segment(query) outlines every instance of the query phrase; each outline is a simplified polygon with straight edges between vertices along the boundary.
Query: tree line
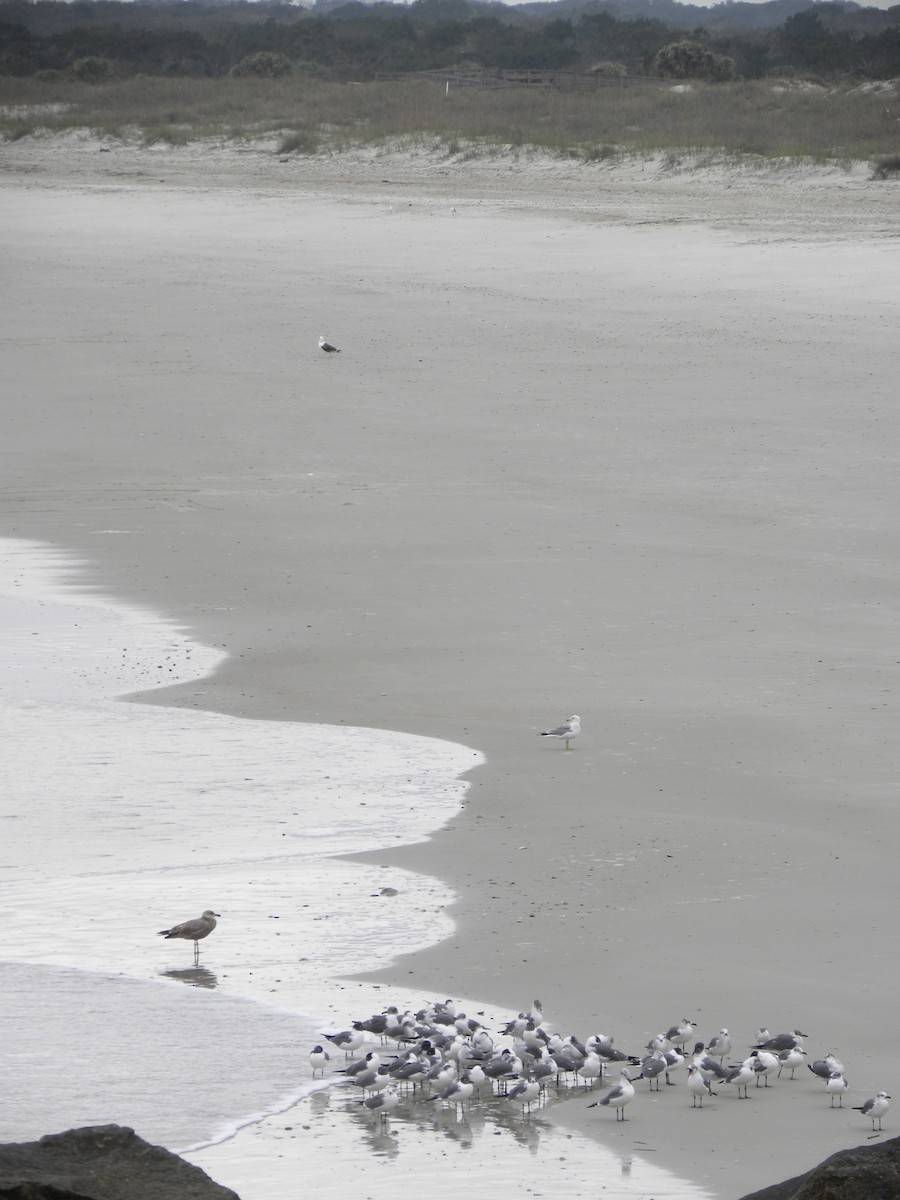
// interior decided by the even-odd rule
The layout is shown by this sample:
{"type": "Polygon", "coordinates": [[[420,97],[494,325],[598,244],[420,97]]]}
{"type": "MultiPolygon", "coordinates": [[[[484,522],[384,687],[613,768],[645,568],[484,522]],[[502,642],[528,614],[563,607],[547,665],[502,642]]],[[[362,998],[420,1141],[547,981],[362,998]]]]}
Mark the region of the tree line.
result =
{"type": "Polygon", "coordinates": [[[76,0],[72,3],[0,1],[0,73],[17,76],[63,73],[97,79],[139,74],[219,77],[231,74],[276,74],[297,70],[341,80],[373,78],[377,74],[473,66],[485,68],[558,70],[563,68],[635,75],[661,74],[685,78],[723,79],[789,75],[875,80],[900,77],[900,4],[887,12],[834,3],[819,4],[797,11],[773,27],[676,28],[655,17],[625,15],[604,9],[562,10],[550,5],[506,6],[469,0],[416,0],[411,5],[346,3],[310,9],[288,4],[228,3],[125,3],[120,0],[76,0]]]}

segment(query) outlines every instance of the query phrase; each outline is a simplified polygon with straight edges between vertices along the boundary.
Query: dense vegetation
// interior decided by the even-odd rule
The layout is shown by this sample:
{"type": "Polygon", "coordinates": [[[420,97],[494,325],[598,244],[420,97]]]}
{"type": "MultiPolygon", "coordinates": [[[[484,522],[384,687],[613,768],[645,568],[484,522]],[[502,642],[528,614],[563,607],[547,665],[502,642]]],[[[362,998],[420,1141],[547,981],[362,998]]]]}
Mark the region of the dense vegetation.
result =
{"type": "Polygon", "coordinates": [[[881,80],[900,76],[900,5],[886,11],[830,2],[803,8],[796,0],[774,0],[766,4],[727,3],[708,10],[673,4],[672,0],[621,0],[619,7],[565,0],[508,7],[465,0],[417,0],[409,5],[325,2],[313,8],[277,3],[124,3],[119,0],[78,0],[70,4],[45,0],[0,2],[0,75],[52,77],[57,71],[90,83],[142,75],[218,78],[233,73],[277,74],[292,70],[335,80],[370,80],[380,73],[412,72],[460,65],[514,69],[600,69],[635,75],[655,74],[712,80],[799,75],[828,79],[881,80]],[[705,16],[704,23],[686,30],[684,14],[705,16]],[[779,24],[761,25],[760,9],[779,24]]]}

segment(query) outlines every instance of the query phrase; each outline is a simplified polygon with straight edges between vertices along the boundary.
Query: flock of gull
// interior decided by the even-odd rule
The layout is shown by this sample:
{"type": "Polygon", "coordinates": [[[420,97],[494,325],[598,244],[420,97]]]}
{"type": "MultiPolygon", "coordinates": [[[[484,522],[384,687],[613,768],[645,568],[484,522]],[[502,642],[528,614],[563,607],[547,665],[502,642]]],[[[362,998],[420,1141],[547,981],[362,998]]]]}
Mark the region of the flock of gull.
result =
{"type": "MultiPolygon", "coordinates": [[[[323,1034],[331,1049],[318,1043],[308,1055],[314,1077],[331,1070],[361,1094],[360,1104],[385,1121],[405,1097],[463,1107],[483,1094],[496,1094],[521,1107],[526,1117],[552,1086],[608,1087],[589,1107],[609,1107],[622,1122],[642,1080],[650,1091],[659,1091],[661,1082],[674,1087],[679,1074],[685,1074],[692,1107],[698,1107],[721,1086],[733,1086],[739,1099],[749,1099],[749,1086],[770,1087],[770,1080],[804,1066],[824,1085],[832,1107],[841,1107],[849,1088],[841,1061],[832,1053],[809,1063],[800,1030],[773,1035],[760,1028],[748,1056],[739,1062],[732,1061],[732,1039],[724,1027],[708,1043],[698,1040],[696,1022],[685,1019],[653,1037],[640,1055],[626,1053],[614,1046],[614,1038],[596,1033],[582,1042],[574,1036],[562,1037],[548,1030],[539,1000],[495,1035],[448,1000],[433,1003],[415,1013],[392,1006],[366,1019],[353,1021],[349,1029],[323,1034]],[[607,1074],[612,1067],[618,1069],[619,1079],[608,1086],[607,1074]]],[[[854,1109],[871,1120],[873,1133],[880,1131],[891,1097],[883,1090],[854,1109]]]]}
{"type": "MultiPolygon", "coordinates": [[[[587,1107],[610,1108],[620,1122],[643,1080],[650,1091],[659,1091],[661,1080],[671,1087],[683,1071],[692,1107],[702,1108],[707,1097],[719,1095],[715,1087],[734,1087],[738,1099],[749,1099],[749,1085],[768,1088],[772,1079],[805,1066],[823,1084],[832,1108],[842,1106],[849,1089],[842,1062],[831,1052],[809,1063],[801,1030],[771,1035],[765,1027],[758,1030],[747,1056],[735,1063],[729,1029],[723,1028],[706,1043],[697,1039],[697,1023],[687,1018],[652,1037],[640,1055],[621,1051],[610,1036],[595,1033],[582,1043],[576,1036],[561,1037],[547,1028],[539,1000],[508,1023],[495,1035],[449,1000],[435,1002],[414,1013],[393,1007],[353,1023],[349,1029],[323,1034],[332,1049],[318,1043],[308,1055],[314,1077],[331,1069],[360,1094],[360,1104],[385,1123],[404,1097],[463,1108],[488,1092],[519,1106],[525,1116],[545,1100],[550,1085],[607,1089],[587,1107]],[[332,1054],[343,1051],[344,1065],[335,1067],[332,1054]],[[607,1073],[618,1068],[618,1080],[609,1084],[607,1073]]],[[[160,931],[161,936],[193,941],[195,964],[199,957],[199,942],[216,928],[218,914],[208,909],[199,917],[160,931]]],[[[884,1090],[853,1108],[871,1121],[873,1134],[880,1132],[892,1097],[884,1090]]],[[[564,741],[566,751],[580,732],[580,718],[575,715],[539,735],[564,741]]],[[[328,354],[338,350],[322,338],[319,345],[328,354]]]]}

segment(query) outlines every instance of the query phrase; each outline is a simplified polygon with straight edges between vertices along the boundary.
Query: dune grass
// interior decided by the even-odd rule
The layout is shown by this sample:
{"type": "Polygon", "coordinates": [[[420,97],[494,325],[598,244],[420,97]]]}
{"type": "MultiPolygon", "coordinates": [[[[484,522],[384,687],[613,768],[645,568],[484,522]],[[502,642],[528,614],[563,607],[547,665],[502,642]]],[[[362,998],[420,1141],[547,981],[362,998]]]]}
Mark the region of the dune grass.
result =
{"type": "Polygon", "coordinates": [[[336,83],[295,75],[280,79],[207,79],[144,77],[87,85],[66,79],[0,78],[0,131],[8,139],[44,132],[86,129],[108,136],[131,136],[176,144],[212,137],[247,138],[274,135],[280,153],[338,152],[349,147],[401,138],[435,140],[458,152],[474,145],[528,147],[595,160],[621,153],[714,151],[721,154],[868,161],[900,152],[900,98],[898,92],[845,87],[824,88],[763,81],[712,85],[696,84],[683,90],[651,82],[579,92],[527,89],[446,91],[438,82],[336,83]]]}

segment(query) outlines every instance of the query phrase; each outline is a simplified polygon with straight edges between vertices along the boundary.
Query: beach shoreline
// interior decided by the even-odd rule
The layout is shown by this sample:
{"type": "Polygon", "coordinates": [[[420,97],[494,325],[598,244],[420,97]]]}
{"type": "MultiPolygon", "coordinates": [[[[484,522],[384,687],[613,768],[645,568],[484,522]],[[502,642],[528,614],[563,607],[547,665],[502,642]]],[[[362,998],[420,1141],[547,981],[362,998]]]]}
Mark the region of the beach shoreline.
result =
{"type": "MultiPolygon", "coordinates": [[[[1,194],[18,288],[8,330],[12,385],[0,534],[52,541],[95,563],[93,587],[164,612],[229,657],[208,680],[140,696],[141,701],[261,718],[403,730],[476,747],[488,760],[472,774],[463,812],[426,843],[376,856],[446,881],[459,897],[449,940],[392,966],[379,983],[482,998],[517,1012],[539,994],[560,1033],[611,1032],[627,1050],[687,1014],[710,1036],[725,1024],[748,1040],[759,1025],[809,1028],[811,1049],[840,1052],[862,1097],[888,1085],[900,1063],[882,1044],[897,967],[882,914],[894,847],[894,524],[891,481],[898,439],[893,380],[897,238],[896,186],[851,173],[617,172],[523,159],[450,171],[422,156],[277,164],[262,152],[144,152],[46,140],[6,147],[1,194]],[[575,711],[585,728],[570,754],[535,735],[575,711]],[[340,357],[317,352],[320,332],[343,348],[340,357]],[[859,1012],[859,980],[872,981],[865,1014],[859,1012]]],[[[684,1130],[698,1116],[682,1103],[652,1127],[669,1167],[728,1200],[801,1171],[867,1133],[855,1116],[835,1122],[809,1086],[789,1111],[754,1105],[753,1145],[736,1117],[715,1134],[721,1157],[684,1130]]]]}
{"type": "MultiPolygon", "coordinates": [[[[513,1104],[485,1088],[476,1105],[460,1110],[407,1095],[389,1127],[379,1130],[340,1070],[347,1057],[327,1039],[357,1015],[382,1011],[388,997],[379,985],[346,978],[348,967],[387,962],[399,929],[406,951],[445,939],[451,928],[443,913],[454,898],[438,880],[352,860],[351,850],[427,838],[460,806],[459,776],[474,756],[467,747],[372,730],[261,722],[175,708],[126,704],[115,694],[164,680],[200,684],[222,658],[156,615],[89,592],[89,566],[46,544],[0,539],[0,721],[10,785],[0,815],[6,826],[0,995],[15,1034],[2,1049],[2,1067],[9,1103],[6,1139],[31,1142],[45,1133],[114,1122],[201,1164],[247,1199],[291,1197],[298,1169],[318,1196],[355,1194],[362,1181],[371,1200],[396,1196],[396,1173],[372,1179],[372,1156],[402,1159],[404,1188],[455,1195],[459,1170],[472,1169],[472,1150],[492,1136],[508,1139],[505,1151],[476,1167],[480,1183],[493,1191],[515,1187],[525,1154],[542,1156],[528,1176],[561,1197],[579,1197],[597,1170],[614,1179],[620,1200],[651,1192],[674,1200],[702,1200],[692,1185],[552,1127],[539,1111],[525,1120],[513,1104]],[[228,900],[192,967],[187,944],[157,940],[161,911],[186,911],[201,898],[228,900]],[[434,1141],[451,1139],[459,1165],[441,1181],[433,1178],[434,1141]],[[329,1046],[330,1062],[316,1078],[307,1053],[319,1041],[329,1046]]],[[[459,1003],[496,1032],[514,1015],[459,996],[459,1003]]],[[[390,989],[401,1010],[421,1008],[424,996],[390,989]]],[[[365,1049],[397,1054],[373,1039],[365,1049]]]]}

